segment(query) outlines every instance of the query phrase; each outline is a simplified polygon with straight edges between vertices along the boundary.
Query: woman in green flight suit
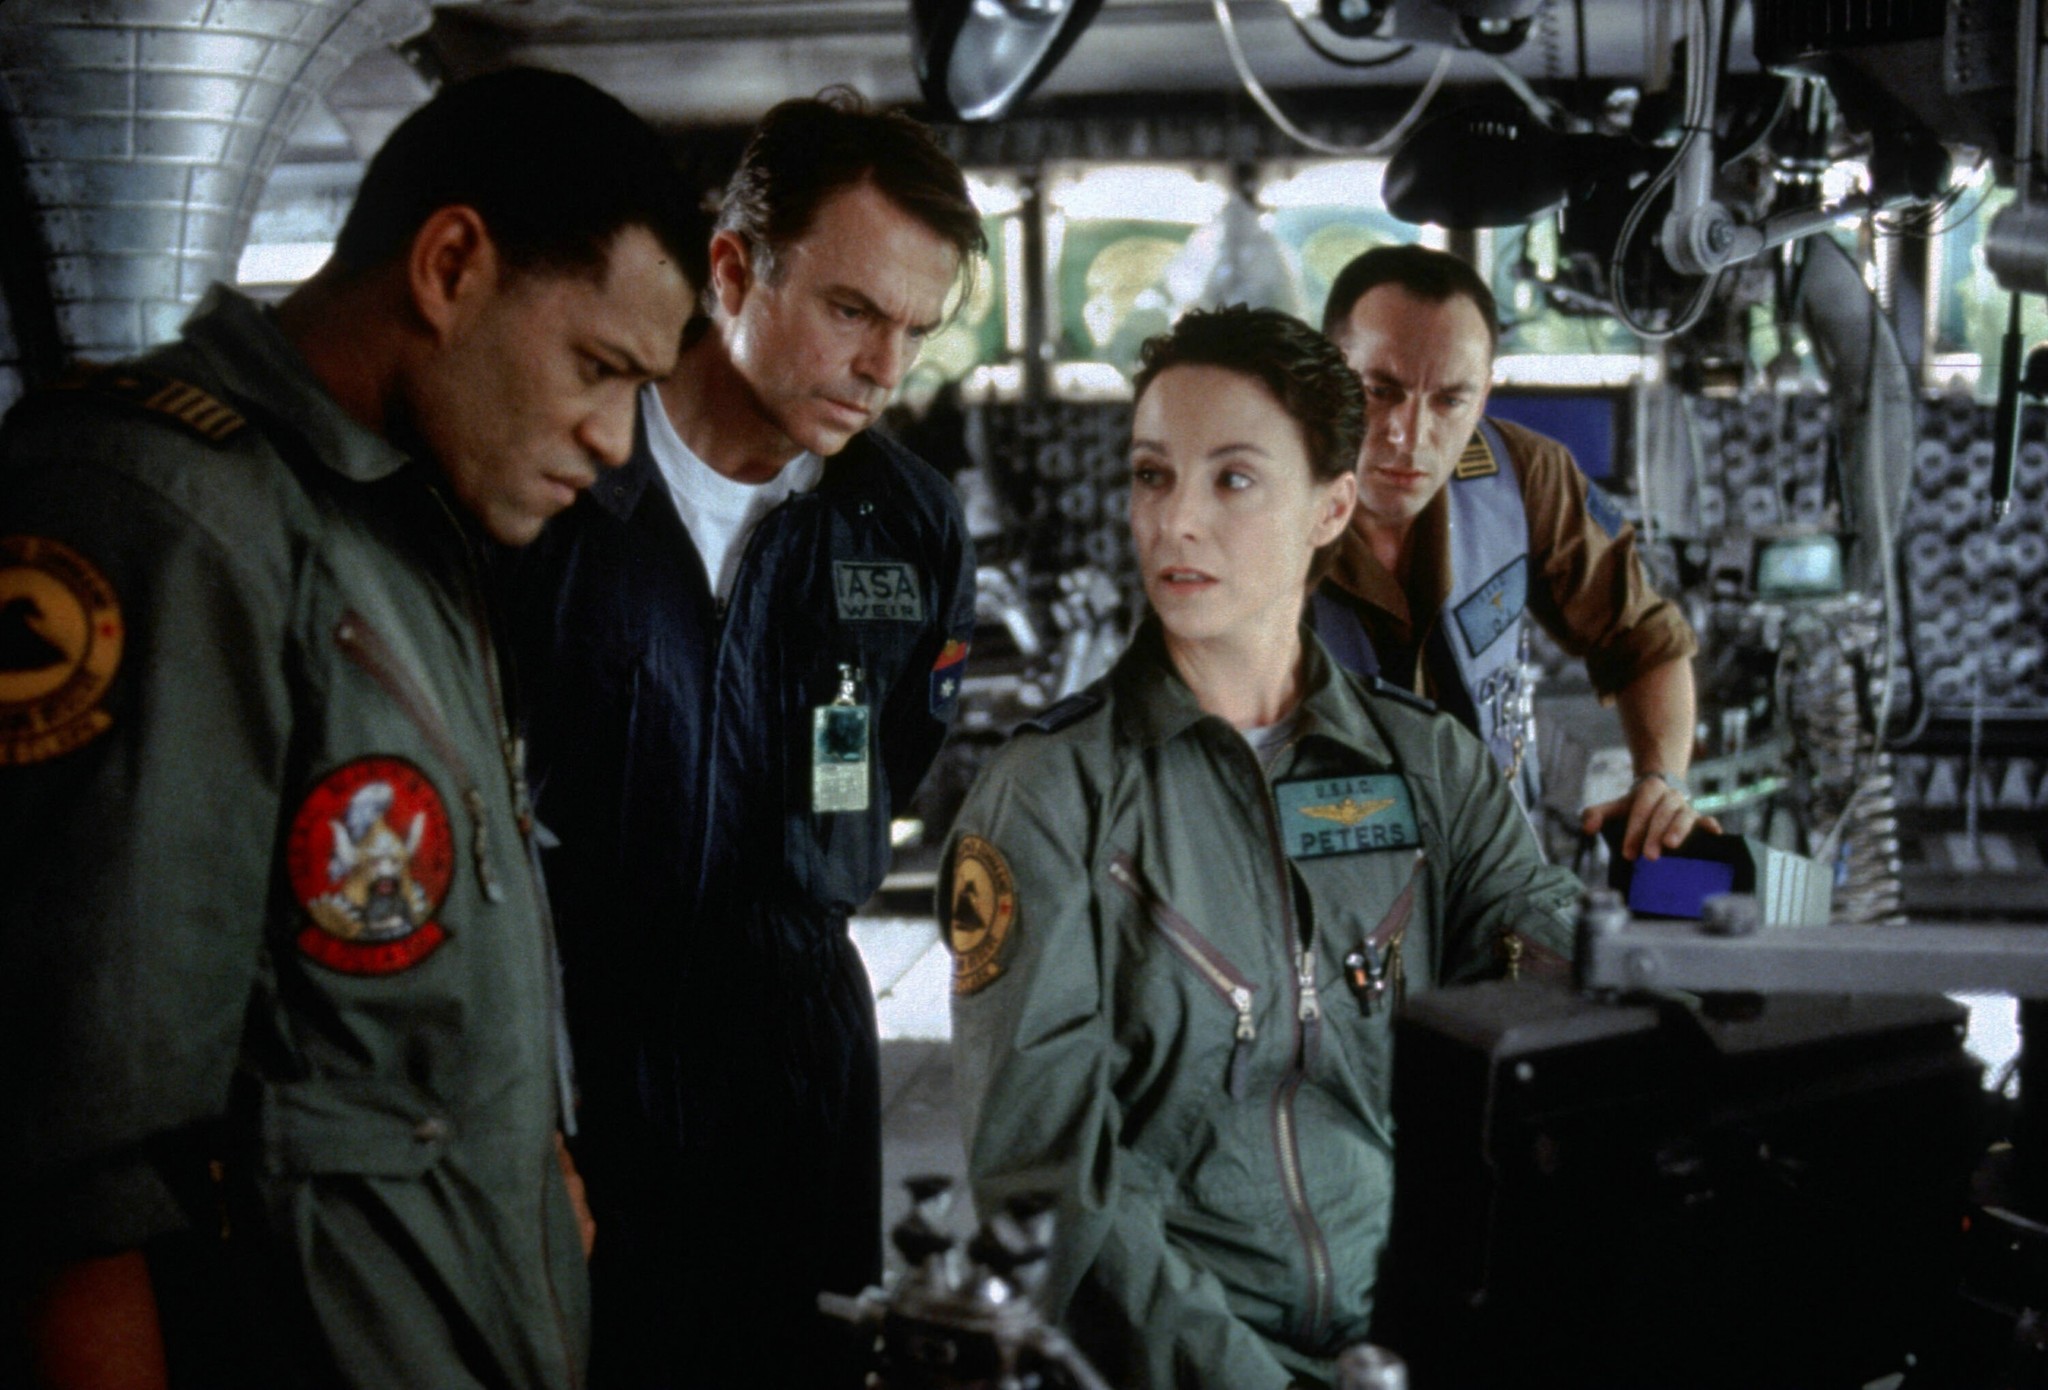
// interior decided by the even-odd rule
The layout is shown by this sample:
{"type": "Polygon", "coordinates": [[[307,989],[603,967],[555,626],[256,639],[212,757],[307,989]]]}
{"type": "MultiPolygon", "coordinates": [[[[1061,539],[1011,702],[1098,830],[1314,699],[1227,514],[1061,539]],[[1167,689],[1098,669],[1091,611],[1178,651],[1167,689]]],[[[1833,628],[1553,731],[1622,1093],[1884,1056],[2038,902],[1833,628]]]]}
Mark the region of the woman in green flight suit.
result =
{"type": "Polygon", "coordinates": [[[1330,343],[1287,315],[1242,307],[1190,315],[1144,349],[1133,419],[1131,524],[1150,610],[1126,653],[1102,683],[1036,720],[992,761],[962,810],[947,849],[944,914],[955,961],[955,1054],[974,1195],[984,1211],[1022,1194],[1052,1195],[1060,1221],[1044,1298],[1112,1383],[1141,1390],[1193,1387],[1265,1390],[1328,1385],[1338,1351],[1367,1337],[1391,1198],[1390,1015],[1405,992],[1488,974],[1507,953],[1566,951],[1577,881],[1545,863],[1484,746],[1450,718],[1342,672],[1300,621],[1304,598],[1351,517],[1363,410],[1359,383],[1330,343]]]}

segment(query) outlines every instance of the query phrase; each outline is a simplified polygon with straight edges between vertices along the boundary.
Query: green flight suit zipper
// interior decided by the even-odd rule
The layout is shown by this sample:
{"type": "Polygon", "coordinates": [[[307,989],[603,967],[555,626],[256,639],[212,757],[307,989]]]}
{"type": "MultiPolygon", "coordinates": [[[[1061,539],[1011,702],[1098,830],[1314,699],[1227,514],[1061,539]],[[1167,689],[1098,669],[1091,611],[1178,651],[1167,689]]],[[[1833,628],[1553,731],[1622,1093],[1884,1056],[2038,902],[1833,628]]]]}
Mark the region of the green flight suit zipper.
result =
{"type": "Polygon", "coordinates": [[[413,722],[434,752],[456,778],[458,796],[470,819],[472,865],[486,899],[494,903],[504,902],[505,892],[490,862],[486,800],[442,716],[419,683],[391,649],[381,633],[351,609],[337,623],[332,634],[336,647],[390,696],[413,722]]]}
{"type": "Polygon", "coordinates": [[[1297,1327],[1303,1344],[1316,1347],[1324,1340],[1330,1316],[1334,1278],[1332,1257],[1308,1199],[1294,1106],[1319,1049],[1322,1010],[1316,978],[1313,922],[1310,939],[1303,943],[1294,913],[1293,870],[1284,848],[1277,805],[1258,759],[1241,739],[1234,740],[1260,789],[1259,802],[1266,823],[1268,848],[1273,860],[1280,897],[1284,955],[1292,967],[1294,1003],[1294,1047],[1292,1064],[1276,1089],[1271,1105],[1275,1155],[1282,1179],[1283,1193],[1308,1263],[1309,1293],[1306,1312],[1297,1327]]]}
{"type": "Polygon", "coordinates": [[[1207,984],[1235,1013],[1235,1033],[1226,1072],[1226,1089],[1233,1101],[1243,1099],[1250,1047],[1257,1037],[1253,1013],[1255,986],[1190,921],[1146,885],[1129,854],[1117,854],[1107,869],[1112,879],[1138,900],[1156,929],[1179,956],[1190,964],[1207,984]]]}
{"type": "Polygon", "coordinates": [[[1401,951],[1427,852],[1417,848],[1412,859],[1409,878],[1378,926],[1367,936],[1361,947],[1347,954],[1343,961],[1347,982],[1363,1013],[1371,1017],[1383,1003],[1398,1009],[1405,999],[1405,967],[1401,951]]]}
{"type": "MultiPolygon", "coordinates": [[[[574,1133],[573,1083],[555,929],[540,862],[536,824],[524,768],[524,742],[513,733],[499,679],[496,646],[483,567],[473,537],[438,486],[427,488],[455,535],[468,578],[466,604],[476,640],[490,708],[519,832],[524,842],[532,896],[541,929],[543,991],[546,1003],[560,1129],[574,1133]]],[[[567,1384],[574,1390],[581,1387],[566,1316],[552,1274],[553,1254],[548,1232],[546,1189],[557,1160],[551,1144],[543,1162],[544,1170],[537,1210],[543,1277],[562,1350],[567,1384]]],[[[481,854],[482,792],[473,786],[464,792],[478,821],[478,850],[481,854]]],[[[491,901],[502,901],[502,887],[491,901]]]]}

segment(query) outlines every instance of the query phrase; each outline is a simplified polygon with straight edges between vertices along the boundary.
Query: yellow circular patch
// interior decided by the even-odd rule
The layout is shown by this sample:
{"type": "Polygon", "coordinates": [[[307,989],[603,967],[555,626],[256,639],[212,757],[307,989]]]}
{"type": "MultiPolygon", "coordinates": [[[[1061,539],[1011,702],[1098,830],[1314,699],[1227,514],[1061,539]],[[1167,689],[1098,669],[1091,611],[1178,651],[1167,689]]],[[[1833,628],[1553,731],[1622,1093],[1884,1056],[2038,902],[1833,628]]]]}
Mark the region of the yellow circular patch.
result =
{"type": "Polygon", "coordinates": [[[954,993],[963,995],[974,994],[997,978],[1003,970],[999,959],[1014,923],[1016,910],[1014,882],[1009,867],[997,847],[976,835],[963,835],[955,850],[948,913],[948,941],[955,958],[954,993]]]}
{"type": "Polygon", "coordinates": [[[24,765],[48,760],[83,746],[112,725],[100,703],[119,666],[125,629],[116,594],[101,572],[74,549],[47,538],[17,535],[0,537],[0,765],[24,765]]]}

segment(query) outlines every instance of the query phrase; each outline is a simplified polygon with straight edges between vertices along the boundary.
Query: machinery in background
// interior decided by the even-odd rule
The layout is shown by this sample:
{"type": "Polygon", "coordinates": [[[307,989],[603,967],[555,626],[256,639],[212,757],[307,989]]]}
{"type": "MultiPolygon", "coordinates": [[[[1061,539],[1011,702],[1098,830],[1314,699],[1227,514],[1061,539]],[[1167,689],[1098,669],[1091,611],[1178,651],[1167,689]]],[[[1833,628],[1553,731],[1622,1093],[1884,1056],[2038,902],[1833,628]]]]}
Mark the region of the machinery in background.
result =
{"type": "Polygon", "coordinates": [[[911,1211],[890,1235],[907,1268],[891,1288],[869,1288],[855,1298],[825,1292],[818,1297],[821,1311],[873,1333],[879,1390],[1111,1390],[1062,1333],[1040,1315],[1032,1299],[1042,1279],[1053,1230],[1053,1214],[1042,1206],[1017,1203],[984,1223],[962,1251],[945,1223],[952,1201],[952,1181],[945,1177],[910,1178],[911,1211]]]}
{"type": "Polygon", "coordinates": [[[1411,1362],[1418,1387],[1709,1390],[1850,1390],[1904,1372],[1907,1387],[1984,1384],[1958,1370],[1957,1303],[1971,1175],[1984,1145],[1979,1067],[1961,1048],[1962,1008],[1947,1001],[1783,996],[1732,1011],[1667,998],[1596,1002],[1560,986],[1521,981],[1439,991],[1412,1001],[1397,1025],[1395,1215],[1375,1336],[1411,1362]]]}
{"type": "MultiPolygon", "coordinates": [[[[986,1221],[961,1251],[946,1224],[952,1201],[952,1180],[942,1175],[908,1178],[912,1210],[890,1235],[907,1268],[888,1288],[869,1288],[856,1297],[821,1293],[820,1311],[874,1334],[875,1390],[1112,1390],[1109,1384],[1035,1305],[1054,1235],[1054,1215],[1045,1203],[1020,1198],[986,1221]]],[[[1405,1361],[1381,1347],[1362,1343],[1345,1347],[1338,1355],[1336,1390],[1409,1390],[1405,1361]]]]}

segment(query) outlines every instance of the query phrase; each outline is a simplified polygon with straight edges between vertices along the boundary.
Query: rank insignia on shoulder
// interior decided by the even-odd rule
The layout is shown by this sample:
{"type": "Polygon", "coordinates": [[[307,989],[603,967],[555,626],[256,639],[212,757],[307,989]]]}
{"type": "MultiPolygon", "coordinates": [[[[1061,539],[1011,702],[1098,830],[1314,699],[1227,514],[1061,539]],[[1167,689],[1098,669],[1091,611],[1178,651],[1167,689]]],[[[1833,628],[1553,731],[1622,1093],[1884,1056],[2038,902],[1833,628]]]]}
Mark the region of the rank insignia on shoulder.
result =
{"type": "Polygon", "coordinates": [[[358,976],[389,976],[421,963],[450,935],[435,918],[453,879],[454,854],[450,821],[442,798],[426,774],[405,758],[368,756],[349,761],[326,775],[305,797],[291,823],[286,849],[288,878],[308,921],[295,938],[302,953],[331,970],[358,976]]]}
{"type": "Polygon", "coordinates": [[[929,705],[932,714],[938,716],[947,711],[958,695],[970,647],[969,641],[951,638],[944,644],[932,668],[929,705]]]}
{"type": "Polygon", "coordinates": [[[1283,841],[1291,858],[1308,859],[1419,846],[1420,838],[1409,789],[1404,777],[1398,774],[1300,779],[1281,782],[1273,788],[1280,815],[1283,841]]]}
{"type": "Polygon", "coordinates": [[[58,541],[36,535],[0,536],[0,766],[40,763],[80,748],[106,731],[114,721],[102,704],[121,661],[125,627],[117,596],[102,572],[81,554],[58,541]]]}
{"type": "Polygon", "coordinates": [[[1499,472],[1499,464],[1481,433],[1475,430],[1466,447],[1454,466],[1453,475],[1457,480],[1467,480],[1493,476],[1499,472]]]}
{"type": "Polygon", "coordinates": [[[238,412],[199,387],[169,376],[125,365],[103,366],[86,364],[75,368],[47,389],[58,390],[87,390],[114,397],[171,418],[211,443],[223,443],[246,427],[246,420],[238,412]]]}
{"type": "Polygon", "coordinates": [[[1079,721],[1102,707],[1105,701],[1103,696],[1092,690],[1083,690],[1059,700],[1032,718],[1024,721],[1016,727],[1019,732],[1027,730],[1043,733],[1054,733],[1079,721]]]}
{"type": "Polygon", "coordinates": [[[991,842],[969,833],[955,845],[946,914],[947,941],[954,957],[953,991],[964,997],[979,992],[1003,973],[1002,954],[1015,924],[1016,902],[1014,879],[1002,854],[991,842]]]}
{"type": "Polygon", "coordinates": [[[1432,701],[1419,693],[1386,680],[1380,676],[1375,675],[1366,678],[1367,685],[1373,694],[1400,702],[1426,713],[1436,713],[1439,707],[1432,701]]]}

